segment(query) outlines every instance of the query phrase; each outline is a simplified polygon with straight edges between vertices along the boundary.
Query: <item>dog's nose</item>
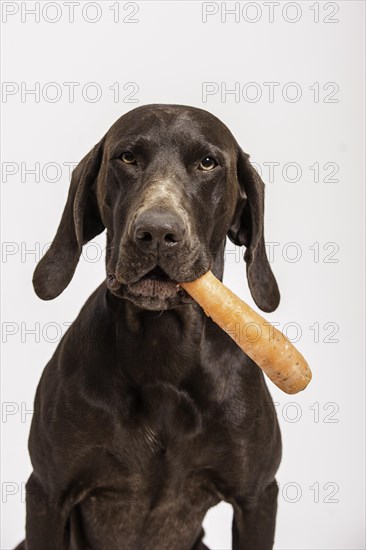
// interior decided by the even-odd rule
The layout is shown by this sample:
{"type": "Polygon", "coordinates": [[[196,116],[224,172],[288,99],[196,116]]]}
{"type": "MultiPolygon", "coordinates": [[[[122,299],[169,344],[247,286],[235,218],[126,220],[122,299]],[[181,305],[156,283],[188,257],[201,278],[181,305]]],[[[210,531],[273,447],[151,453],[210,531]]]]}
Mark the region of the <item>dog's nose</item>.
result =
{"type": "Polygon", "coordinates": [[[186,230],[185,225],[178,213],[157,208],[155,209],[148,209],[140,213],[135,220],[133,234],[134,240],[140,248],[153,248],[171,246],[177,247],[183,242],[186,230]]]}

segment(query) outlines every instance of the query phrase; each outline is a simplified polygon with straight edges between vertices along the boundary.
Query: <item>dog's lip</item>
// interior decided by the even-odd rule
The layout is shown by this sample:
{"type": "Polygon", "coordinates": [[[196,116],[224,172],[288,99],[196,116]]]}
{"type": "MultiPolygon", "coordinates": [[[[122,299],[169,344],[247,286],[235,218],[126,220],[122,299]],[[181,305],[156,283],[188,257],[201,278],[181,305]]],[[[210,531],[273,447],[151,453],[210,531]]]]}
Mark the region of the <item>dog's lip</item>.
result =
{"type": "Polygon", "coordinates": [[[163,282],[169,282],[178,285],[178,283],[169,276],[160,266],[156,265],[155,267],[146,272],[142,276],[141,274],[135,277],[130,280],[124,280],[113,271],[108,272],[107,277],[107,285],[113,289],[122,286],[129,286],[134,285],[142,281],[150,279],[151,280],[155,280],[163,282]]]}
{"type": "MultiPolygon", "coordinates": [[[[133,280],[128,282],[122,282],[116,275],[114,271],[109,271],[107,275],[107,288],[115,294],[119,296],[132,297],[132,301],[142,298],[148,299],[152,302],[170,301],[178,299],[183,304],[190,304],[195,301],[183,288],[176,280],[171,278],[165,270],[158,265],[133,280]]],[[[193,281],[207,271],[207,266],[202,272],[195,276],[187,277],[182,278],[182,282],[189,281],[193,281]]]]}
{"type": "Polygon", "coordinates": [[[162,284],[166,284],[179,286],[179,284],[176,280],[171,278],[165,270],[158,265],[157,265],[146,272],[142,275],[141,274],[132,280],[121,283],[122,285],[127,287],[127,288],[136,286],[145,282],[150,282],[154,281],[158,282],[162,284]]]}
{"type": "Polygon", "coordinates": [[[182,283],[195,281],[210,269],[212,269],[211,264],[207,266],[202,266],[198,273],[192,274],[188,276],[185,274],[181,279],[173,278],[162,268],[158,265],[142,274],[140,274],[134,277],[121,277],[112,270],[107,272],[107,286],[112,290],[117,290],[120,286],[129,287],[145,280],[154,280],[168,283],[172,283],[183,289],[179,286],[182,283]]]}
{"type": "Polygon", "coordinates": [[[177,295],[181,289],[180,285],[172,279],[169,276],[160,266],[156,266],[142,276],[135,282],[125,285],[128,293],[134,296],[148,297],[158,299],[170,299],[177,295]]]}
{"type": "Polygon", "coordinates": [[[157,280],[163,282],[168,282],[178,284],[177,282],[170,278],[170,276],[158,265],[146,273],[136,281],[135,282],[135,283],[148,279],[157,280]]]}

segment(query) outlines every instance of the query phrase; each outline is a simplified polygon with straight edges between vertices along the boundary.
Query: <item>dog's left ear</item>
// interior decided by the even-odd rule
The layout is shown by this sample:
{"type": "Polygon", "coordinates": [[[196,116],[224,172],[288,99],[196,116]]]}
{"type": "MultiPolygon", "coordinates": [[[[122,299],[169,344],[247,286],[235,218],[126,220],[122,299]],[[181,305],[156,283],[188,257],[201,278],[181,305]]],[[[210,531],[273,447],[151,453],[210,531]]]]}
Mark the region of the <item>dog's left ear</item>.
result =
{"type": "Polygon", "coordinates": [[[237,177],[239,185],[239,196],[233,220],[227,235],[234,244],[247,247],[244,257],[247,267],[247,277],[250,290],[253,298],[258,307],[265,312],[273,312],[277,307],[280,300],[280,295],[277,283],[273,274],[266,254],[264,238],[264,184],[261,178],[249,161],[249,155],[245,153],[239,147],[237,162],[237,177]]]}

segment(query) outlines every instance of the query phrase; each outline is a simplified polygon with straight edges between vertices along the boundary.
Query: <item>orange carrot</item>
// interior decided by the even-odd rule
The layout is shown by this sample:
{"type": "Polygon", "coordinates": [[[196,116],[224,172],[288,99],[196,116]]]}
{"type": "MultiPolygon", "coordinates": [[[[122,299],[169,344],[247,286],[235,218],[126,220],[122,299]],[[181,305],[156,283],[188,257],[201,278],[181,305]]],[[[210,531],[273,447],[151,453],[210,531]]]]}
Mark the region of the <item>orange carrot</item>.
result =
{"type": "Polygon", "coordinates": [[[303,356],[285,336],[251,308],[217,279],[212,272],[209,271],[194,282],[179,283],[204,310],[206,314],[226,332],[231,336],[238,345],[265,373],[280,389],[289,394],[294,394],[306,388],[312,377],[310,369],[303,356]]]}

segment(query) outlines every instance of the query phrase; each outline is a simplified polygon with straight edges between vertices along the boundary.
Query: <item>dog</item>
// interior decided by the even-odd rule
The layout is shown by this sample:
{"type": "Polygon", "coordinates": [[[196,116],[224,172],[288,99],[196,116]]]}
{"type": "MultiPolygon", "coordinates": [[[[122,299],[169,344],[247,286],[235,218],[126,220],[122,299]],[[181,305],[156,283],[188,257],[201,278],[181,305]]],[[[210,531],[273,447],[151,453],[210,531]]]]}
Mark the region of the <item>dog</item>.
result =
{"type": "Polygon", "coordinates": [[[232,549],[267,550],[273,547],[278,490],[275,477],[281,458],[281,438],[275,410],[261,371],[180,287],[179,283],[195,280],[210,269],[222,281],[226,236],[238,246],[244,246],[247,278],[252,297],[259,308],[269,313],[277,307],[281,296],[266,255],[263,230],[264,183],[227,127],[210,112],[189,106],[156,104],[138,107],[119,118],[73,171],[67,200],[54,241],[35,269],[33,281],[36,294],[45,301],[55,298],[70,284],[84,244],[106,229],[106,279],[89,298],[43,372],[36,394],[29,443],[33,471],[26,485],[26,538],[16,548],[30,550],[205,550],[202,522],[208,509],[224,500],[233,506],[232,549]]]}

